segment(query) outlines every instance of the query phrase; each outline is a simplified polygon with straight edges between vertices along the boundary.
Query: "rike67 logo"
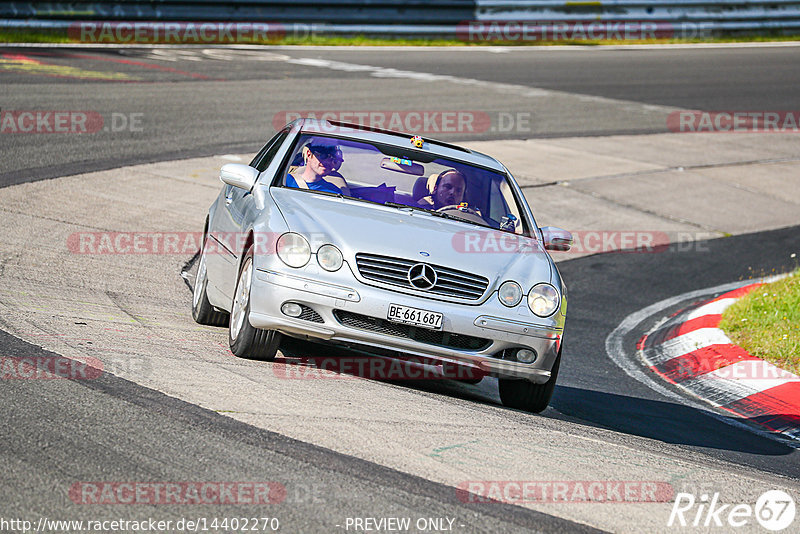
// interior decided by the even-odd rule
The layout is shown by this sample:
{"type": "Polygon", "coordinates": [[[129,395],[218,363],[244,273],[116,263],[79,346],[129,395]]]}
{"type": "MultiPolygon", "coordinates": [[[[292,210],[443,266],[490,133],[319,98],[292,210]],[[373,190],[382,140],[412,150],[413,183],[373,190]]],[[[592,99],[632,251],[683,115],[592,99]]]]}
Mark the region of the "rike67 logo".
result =
{"type": "Polygon", "coordinates": [[[782,490],[770,490],[762,494],[757,500],[755,505],[722,503],[718,492],[710,496],[706,492],[697,499],[693,493],[677,493],[667,524],[668,528],[675,526],[737,528],[752,525],[754,519],[762,528],[775,532],[784,530],[794,522],[796,511],[795,503],[792,497],[782,490]]]}

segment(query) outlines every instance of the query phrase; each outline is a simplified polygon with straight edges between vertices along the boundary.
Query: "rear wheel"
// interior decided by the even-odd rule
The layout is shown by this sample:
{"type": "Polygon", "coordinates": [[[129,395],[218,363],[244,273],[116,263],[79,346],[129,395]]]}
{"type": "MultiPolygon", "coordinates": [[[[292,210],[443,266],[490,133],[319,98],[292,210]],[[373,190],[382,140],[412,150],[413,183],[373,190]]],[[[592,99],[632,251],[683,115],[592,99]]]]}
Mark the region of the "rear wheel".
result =
{"type": "Polygon", "coordinates": [[[547,407],[554,390],[560,365],[561,355],[560,348],[558,355],[551,371],[551,378],[543,384],[535,384],[527,380],[504,378],[499,378],[498,381],[500,398],[504,406],[523,410],[535,413],[540,413],[547,407]]]}
{"type": "Polygon", "coordinates": [[[281,339],[281,334],[277,331],[258,329],[254,328],[249,322],[250,304],[250,295],[254,273],[253,260],[253,251],[252,246],[247,252],[241,266],[232,303],[229,326],[229,342],[231,350],[236,356],[252,359],[269,361],[275,358],[281,339]]]}
{"type": "Polygon", "coordinates": [[[223,311],[218,310],[211,305],[207,297],[207,288],[208,282],[206,264],[206,250],[205,239],[200,254],[199,263],[193,290],[192,315],[195,321],[200,324],[214,326],[224,326],[228,323],[229,314],[223,311]]]}

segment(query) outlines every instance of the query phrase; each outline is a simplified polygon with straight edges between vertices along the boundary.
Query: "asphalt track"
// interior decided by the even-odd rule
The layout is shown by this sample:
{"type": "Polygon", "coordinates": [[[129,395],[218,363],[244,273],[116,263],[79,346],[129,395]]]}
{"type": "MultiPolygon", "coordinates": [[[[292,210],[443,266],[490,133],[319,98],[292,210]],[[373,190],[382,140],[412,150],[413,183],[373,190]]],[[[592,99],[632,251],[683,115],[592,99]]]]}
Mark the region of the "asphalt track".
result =
{"type": "MultiPolygon", "coordinates": [[[[88,520],[124,517],[139,521],[151,517],[176,523],[183,517],[278,518],[283,532],[330,532],[342,529],[346,517],[421,517],[454,519],[454,529],[464,532],[564,532],[594,532],[591,528],[512,505],[488,506],[461,502],[453,488],[261,430],[105,373],[101,379],[93,381],[62,381],[47,388],[45,399],[36,381],[18,380],[3,386],[2,397],[7,410],[3,422],[4,497],[1,517],[25,519],[36,523],[38,518],[88,520]],[[273,502],[254,507],[245,502],[232,506],[197,505],[167,506],[138,506],[134,514],[125,502],[107,506],[100,514],[85,505],[83,510],[66,501],[65,490],[78,481],[116,480],[137,482],[164,481],[266,482],[279,480],[285,492],[273,502]]],[[[48,357],[57,356],[0,332],[0,340],[5,356],[48,357]]]]}
{"type": "Polygon", "coordinates": [[[131,131],[120,124],[120,130],[85,136],[14,135],[0,139],[3,156],[0,185],[4,185],[150,161],[214,154],[254,152],[273,130],[276,114],[294,110],[480,110],[491,115],[496,131],[435,133],[444,140],[492,139],[667,132],[660,108],[718,110],[796,110],[796,87],[800,85],[797,46],[745,48],[681,48],[665,50],[574,50],[469,48],[457,50],[388,51],[382,50],[339,52],[327,50],[284,48],[234,53],[212,48],[164,49],[0,48],[0,110],[87,110],[102,114],[111,128],[111,114],[140,114],[142,131],[131,131]],[[442,75],[511,86],[506,97],[498,98],[496,92],[403,76],[396,72],[327,68],[288,61],[337,59],[340,63],[442,75]],[[530,126],[499,128],[498,114],[530,114],[530,126]],[[575,97],[554,99],[552,94],[527,95],[520,88],[539,88],[575,97]],[[630,101],[653,107],[653,113],[629,105],[630,101]]]}
{"type": "MultiPolygon", "coordinates": [[[[466,85],[462,88],[380,71],[358,71],[270,59],[235,58],[196,51],[0,49],[6,62],[0,72],[3,109],[95,110],[101,113],[143,113],[143,131],[102,132],[92,135],[0,135],[3,158],[0,184],[7,185],[138,163],[199,155],[255,151],[271,131],[275,114],[296,109],[349,109],[343,102],[358,101],[360,108],[394,109],[401,98],[405,109],[478,109],[490,112],[531,112],[542,119],[533,131],[441,134],[452,140],[562,135],[660,132],[666,129],[643,108],[631,109],[626,100],[661,108],[796,110],[798,48],[604,51],[423,51],[419,52],[275,50],[275,54],[446,75],[509,85],[507,98],[466,85]],[[523,93],[523,87],[552,89],[546,96],[565,99],[555,110],[523,93]],[[122,74],[142,83],[96,80],[111,73],[122,74]],[[81,70],[54,70],[42,63],[81,70]],[[35,61],[20,63],[19,53],[35,61]]],[[[265,431],[114,376],[104,375],[99,381],[53,381],[43,390],[39,381],[2,381],[2,456],[4,465],[2,517],[114,517],[131,512],[123,506],[88,510],[71,504],[64,489],[77,480],[282,480],[290,491],[279,517],[289,531],[332,531],[346,516],[458,517],[461,532],[576,531],[583,526],[554,516],[572,515],[554,507],[548,514],[510,505],[478,506],[459,502],[452,487],[371,462],[265,431]],[[312,487],[323,488],[315,502],[312,487]]],[[[509,427],[538,426],[585,442],[587,456],[600,463],[612,447],[692,464],[701,481],[704,470],[741,471],[764,486],[798,487],[800,463],[796,449],[724,423],[695,408],[666,399],[626,375],[605,356],[605,337],[630,313],[671,296],[761,274],[785,271],[796,265],[787,252],[800,249],[797,227],[709,241],[690,250],[648,254],[604,254],[563,262],[558,265],[570,288],[570,316],[561,377],[550,409],[536,418],[494,406],[482,394],[434,382],[403,387],[423,404],[434,394],[480,418],[499,413],[509,427]]],[[[160,519],[197,516],[250,514],[251,508],[161,507],[146,510],[160,519]]],[[[4,333],[0,341],[4,356],[42,354],[40,349],[4,333]]],[[[630,346],[653,324],[646,322],[628,336],[630,346]]],[[[614,512],[597,508],[597,516],[614,512]]]]}

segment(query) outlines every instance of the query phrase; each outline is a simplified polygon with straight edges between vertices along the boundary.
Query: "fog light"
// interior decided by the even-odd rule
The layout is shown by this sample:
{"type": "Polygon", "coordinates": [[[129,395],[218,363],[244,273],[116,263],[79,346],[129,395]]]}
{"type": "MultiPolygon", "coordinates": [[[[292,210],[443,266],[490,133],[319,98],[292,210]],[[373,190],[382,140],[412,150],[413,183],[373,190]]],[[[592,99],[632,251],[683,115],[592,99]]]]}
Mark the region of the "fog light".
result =
{"type": "Polygon", "coordinates": [[[302,308],[299,304],[291,302],[287,302],[282,305],[281,310],[285,315],[292,317],[299,317],[302,313],[302,308]]]}
{"type": "Polygon", "coordinates": [[[521,349],[517,351],[516,356],[517,361],[524,363],[532,363],[537,358],[537,354],[534,350],[526,349],[521,349]]]}

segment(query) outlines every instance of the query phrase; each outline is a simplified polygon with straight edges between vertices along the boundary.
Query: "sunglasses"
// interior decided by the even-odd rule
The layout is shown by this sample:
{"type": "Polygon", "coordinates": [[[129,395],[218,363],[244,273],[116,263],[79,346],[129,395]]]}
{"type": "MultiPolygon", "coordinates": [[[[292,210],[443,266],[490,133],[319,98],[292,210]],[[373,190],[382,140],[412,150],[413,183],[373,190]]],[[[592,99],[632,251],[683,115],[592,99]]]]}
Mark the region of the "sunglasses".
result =
{"type": "Polygon", "coordinates": [[[340,156],[340,151],[335,148],[331,149],[327,149],[309,148],[310,152],[320,161],[336,161],[340,156]]]}

